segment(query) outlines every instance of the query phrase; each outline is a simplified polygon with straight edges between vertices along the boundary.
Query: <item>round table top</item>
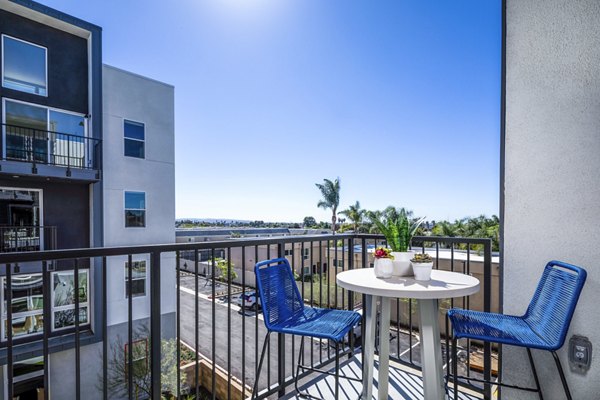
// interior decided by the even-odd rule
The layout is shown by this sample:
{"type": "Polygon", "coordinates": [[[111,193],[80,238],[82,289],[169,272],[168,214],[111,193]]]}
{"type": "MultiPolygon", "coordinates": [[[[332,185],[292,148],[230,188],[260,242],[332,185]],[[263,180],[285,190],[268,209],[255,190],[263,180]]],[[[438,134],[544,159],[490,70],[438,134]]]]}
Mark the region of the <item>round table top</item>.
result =
{"type": "Polygon", "coordinates": [[[430,281],[416,281],[413,276],[393,277],[385,279],[375,277],[374,268],[364,268],[344,271],[337,274],[336,279],[338,285],[343,288],[368,295],[398,298],[429,299],[437,299],[467,296],[478,292],[480,288],[480,283],[478,279],[472,276],[460,273],[440,270],[432,270],[430,281]]]}

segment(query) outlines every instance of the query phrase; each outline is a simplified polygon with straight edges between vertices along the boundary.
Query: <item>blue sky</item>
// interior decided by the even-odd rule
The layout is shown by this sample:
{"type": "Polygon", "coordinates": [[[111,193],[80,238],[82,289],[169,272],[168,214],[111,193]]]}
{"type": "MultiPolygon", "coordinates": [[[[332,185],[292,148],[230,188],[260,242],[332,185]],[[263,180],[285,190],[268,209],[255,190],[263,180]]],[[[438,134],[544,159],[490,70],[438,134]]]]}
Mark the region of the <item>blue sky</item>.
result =
{"type": "Polygon", "coordinates": [[[498,213],[499,195],[501,0],[412,1],[318,0],[180,0],[173,2],[148,0],[49,0],[42,3],[103,26],[103,62],[176,85],[176,217],[206,217],[298,222],[308,215],[327,222],[330,213],[316,207],[320,195],[313,183],[340,176],[342,209],[358,200],[365,209],[382,209],[389,205],[404,206],[429,219],[447,219],[498,213]]]}

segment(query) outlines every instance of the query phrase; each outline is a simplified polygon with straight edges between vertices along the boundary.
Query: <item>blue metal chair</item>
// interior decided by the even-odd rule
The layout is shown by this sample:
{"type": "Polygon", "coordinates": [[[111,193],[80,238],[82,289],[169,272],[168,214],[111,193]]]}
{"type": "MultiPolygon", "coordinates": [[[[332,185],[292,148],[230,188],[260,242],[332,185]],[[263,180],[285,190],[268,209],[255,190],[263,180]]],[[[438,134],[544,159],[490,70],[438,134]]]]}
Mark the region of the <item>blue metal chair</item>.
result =
{"type": "MultiPolygon", "coordinates": [[[[272,332],[302,336],[295,378],[295,388],[299,395],[306,397],[313,397],[306,393],[301,393],[298,388],[298,378],[300,374],[300,369],[315,371],[335,376],[335,398],[338,399],[339,391],[339,346],[344,338],[361,319],[361,314],[351,311],[305,307],[303,300],[296,283],[289,262],[284,257],[260,262],[255,265],[255,272],[258,292],[260,297],[264,320],[267,331],[261,354],[254,386],[252,398],[257,397],[259,376],[268,342],[272,332]],[[301,364],[304,346],[304,340],[305,336],[326,339],[335,342],[335,374],[301,364]]],[[[360,379],[341,375],[345,378],[360,381],[360,379]]],[[[349,349],[352,351],[352,341],[349,349]]]]}
{"type": "Polygon", "coordinates": [[[453,362],[454,395],[456,400],[458,379],[488,383],[538,393],[541,400],[543,397],[532,354],[531,349],[549,350],[554,358],[567,399],[572,399],[562,366],[555,351],[563,346],[573,314],[587,275],[586,271],[579,267],[558,261],[550,261],[546,266],[533,297],[524,316],[515,316],[458,309],[448,310],[448,316],[452,323],[453,333],[453,354],[456,354],[456,339],[465,338],[516,346],[526,348],[537,388],[528,388],[467,377],[457,377],[457,369],[456,356],[453,362]]]}

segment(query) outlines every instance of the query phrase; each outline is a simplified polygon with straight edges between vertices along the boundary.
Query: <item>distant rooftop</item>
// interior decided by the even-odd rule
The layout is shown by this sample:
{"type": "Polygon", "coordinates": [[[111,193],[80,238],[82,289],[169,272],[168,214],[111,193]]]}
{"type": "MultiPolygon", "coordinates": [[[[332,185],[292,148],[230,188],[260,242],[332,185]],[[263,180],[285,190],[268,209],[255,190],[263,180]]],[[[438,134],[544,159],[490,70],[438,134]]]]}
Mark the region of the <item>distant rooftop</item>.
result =
{"type": "Polygon", "coordinates": [[[176,228],[176,236],[182,237],[185,236],[224,236],[233,233],[241,235],[287,235],[292,234],[288,228],[247,228],[225,227],[207,227],[205,228],[176,228]]]}

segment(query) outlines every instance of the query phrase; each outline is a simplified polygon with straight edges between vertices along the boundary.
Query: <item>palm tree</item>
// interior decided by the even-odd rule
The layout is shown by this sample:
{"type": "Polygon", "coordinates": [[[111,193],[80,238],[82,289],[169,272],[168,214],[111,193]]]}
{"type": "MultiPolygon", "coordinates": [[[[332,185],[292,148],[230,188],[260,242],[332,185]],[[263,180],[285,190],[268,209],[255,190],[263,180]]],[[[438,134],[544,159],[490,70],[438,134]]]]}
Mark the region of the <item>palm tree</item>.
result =
{"type": "Polygon", "coordinates": [[[432,233],[437,236],[454,237],[460,236],[459,230],[456,225],[451,223],[447,221],[441,221],[436,223],[432,230],[432,233]]]}
{"type": "Polygon", "coordinates": [[[340,191],[340,182],[339,177],[332,181],[328,179],[324,179],[323,184],[316,183],[317,188],[320,190],[323,197],[318,203],[317,206],[324,209],[332,209],[332,229],[334,233],[336,232],[337,210],[339,205],[340,191]]]}
{"type": "Polygon", "coordinates": [[[361,209],[359,201],[356,201],[355,205],[350,205],[347,209],[339,212],[338,214],[341,214],[347,217],[353,224],[353,231],[357,234],[359,225],[361,224],[367,210],[361,209]]]}

